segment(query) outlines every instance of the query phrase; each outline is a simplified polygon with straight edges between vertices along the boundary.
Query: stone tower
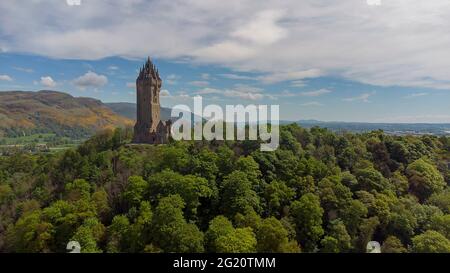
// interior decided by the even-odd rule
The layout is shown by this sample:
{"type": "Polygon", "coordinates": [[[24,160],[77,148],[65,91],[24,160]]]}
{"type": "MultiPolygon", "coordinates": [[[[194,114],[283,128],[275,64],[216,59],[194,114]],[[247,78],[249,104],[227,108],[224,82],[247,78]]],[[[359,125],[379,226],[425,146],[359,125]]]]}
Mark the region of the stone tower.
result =
{"type": "Polygon", "coordinates": [[[171,121],[161,121],[160,116],[160,93],[162,82],[158,71],[149,58],[145,64],[140,70],[139,76],[136,81],[137,97],[137,121],[134,130],[134,134],[133,143],[139,143],[160,144],[169,142],[171,121]]]}

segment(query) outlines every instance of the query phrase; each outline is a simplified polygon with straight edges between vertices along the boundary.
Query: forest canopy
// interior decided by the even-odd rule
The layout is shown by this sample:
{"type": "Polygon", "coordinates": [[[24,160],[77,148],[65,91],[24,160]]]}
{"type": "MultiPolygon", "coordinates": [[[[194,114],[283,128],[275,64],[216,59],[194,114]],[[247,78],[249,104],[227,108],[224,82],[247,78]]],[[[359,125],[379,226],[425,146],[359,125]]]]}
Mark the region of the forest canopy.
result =
{"type": "Polygon", "coordinates": [[[76,148],[57,153],[42,153],[32,154],[19,151],[0,157],[0,252],[67,252],[66,246],[69,241],[79,241],[82,252],[262,252],[365,252],[367,243],[374,240],[380,242],[383,252],[395,253],[414,252],[450,252],[450,138],[430,136],[391,136],[379,131],[361,134],[337,133],[318,127],[306,129],[294,124],[281,127],[280,148],[272,152],[260,152],[258,143],[250,141],[196,141],[174,142],[164,145],[129,145],[132,134],[130,130],[120,129],[104,131],[94,136],[76,148]]]}

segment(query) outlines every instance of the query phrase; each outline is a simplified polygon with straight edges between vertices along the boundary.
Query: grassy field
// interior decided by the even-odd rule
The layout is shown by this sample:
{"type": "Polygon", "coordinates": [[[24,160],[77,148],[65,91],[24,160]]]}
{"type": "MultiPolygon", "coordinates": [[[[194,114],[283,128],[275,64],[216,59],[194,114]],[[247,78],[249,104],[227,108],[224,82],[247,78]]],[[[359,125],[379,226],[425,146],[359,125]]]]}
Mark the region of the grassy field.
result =
{"type": "Polygon", "coordinates": [[[16,137],[0,137],[0,147],[5,149],[14,148],[22,149],[31,151],[44,150],[51,152],[56,152],[67,149],[73,148],[77,146],[85,140],[83,139],[73,139],[66,137],[59,137],[54,134],[48,133],[50,134],[35,134],[26,136],[16,137]]]}

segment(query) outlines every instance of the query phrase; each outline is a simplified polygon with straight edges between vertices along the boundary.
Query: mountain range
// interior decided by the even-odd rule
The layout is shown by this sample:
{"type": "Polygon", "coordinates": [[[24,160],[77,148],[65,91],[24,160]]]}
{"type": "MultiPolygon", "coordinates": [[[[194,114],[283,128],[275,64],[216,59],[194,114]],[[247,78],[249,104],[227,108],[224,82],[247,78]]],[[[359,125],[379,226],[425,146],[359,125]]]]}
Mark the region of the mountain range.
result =
{"type": "MultiPolygon", "coordinates": [[[[38,92],[26,91],[0,91],[0,136],[16,136],[35,133],[55,133],[59,135],[74,137],[83,137],[88,136],[101,129],[120,127],[133,126],[136,118],[136,104],[123,102],[113,103],[104,103],[96,99],[84,97],[74,97],[66,93],[55,91],[43,90],[38,92]]],[[[315,126],[327,128],[333,131],[341,131],[364,132],[376,130],[382,130],[389,134],[401,135],[408,134],[422,134],[445,135],[450,134],[450,124],[392,123],[331,122],[313,120],[301,120],[299,121],[280,121],[280,124],[297,123],[303,127],[309,128],[315,126]]],[[[171,119],[171,109],[161,107],[161,120],[171,119]]]]}
{"type": "Polygon", "coordinates": [[[9,136],[15,136],[34,133],[54,133],[67,136],[76,137],[87,136],[100,129],[130,126],[134,124],[133,120],[125,116],[118,114],[99,100],[83,97],[74,97],[66,93],[46,90],[36,92],[20,91],[12,91],[0,92],[0,135],[9,136]]]}

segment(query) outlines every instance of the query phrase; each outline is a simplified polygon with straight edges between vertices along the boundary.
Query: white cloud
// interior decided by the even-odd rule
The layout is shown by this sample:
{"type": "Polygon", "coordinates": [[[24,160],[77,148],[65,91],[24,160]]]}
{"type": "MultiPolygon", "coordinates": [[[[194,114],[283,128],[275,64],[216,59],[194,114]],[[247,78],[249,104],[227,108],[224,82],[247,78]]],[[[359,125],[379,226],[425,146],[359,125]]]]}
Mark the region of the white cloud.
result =
{"type": "Polygon", "coordinates": [[[244,45],[240,43],[233,41],[224,41],[194,51],[193,56],[200,60],[203,60],[207,62],[211,62],[231,64],[236,61],[243,61],[246,59],[254,58],[257,54],[255,47],[248,45],[244,45]]]}
{"type": "Polygon", "coordinates": [[[351,102],[356,101],[366,102],[370,102],[369,99],[371,96],[375,95],[375,92],[372,92],[368,93],[364,93],[358,96],[346,98],[343,99],[343,101],[351,102]]]}
{"type": "Polygon", "coordinates": [[[197,95],[201,95],[216,94],[220,94],[223,92],[219,89],[213,88],[206,87],[208,88],[204,88],[196,92],[197,95]]]}
{"type": "Polygon", "coordinates": [[[161,89],[160,96],[163,97],[169,97],[170,96],[170,92],[168,90],[164,89],[162,91],[161,89]]]}
{"type": "Polygon", "coordinates": [[[283,19],[283,12],[278,10],[267,10],[259,13],[246,24],[240,27],[236,30],[231,33],[231,36],[252,42],[256,44],[261,44],[266,45],[274,43],[285,37],[287,34],[287,30],[277,25],[277,21],[283,19]]]}
{"type": "Polygon", "coordinates": [[[319,89],[319,90],[304,92],[301,93],[302,96],[313,97],[315,97],[330,93],[333,91],[326,89],[319,89]]]}
{"type": "Polygon", "coordinates": [[[281,97],[294,97],[299,96],[299,93],[294,93],[288,90],[284,90],[279,94],[278,94],[274,96],[281,97]]]}
{"type": "Polygon", "coordinates": [[[209,80],[210,78],[210,74],[208,73],[203,73],[199,76],[204,80],[209,80]]]}
{"type": "Polygon", "coordinates": [[[6,75],[0,75],[0,81],[12,81],[13,80],[10,76],[6,75]]]}
{"type": "Polygon", "coordinates": [[[40,82],[40,84],[48,88],[52,88],[56,86],[58,84],[51,78],[53,77],[47,76],[43,77],[41,77],[40,82]]]}
{"type": "Polygon", "coordinates": [[[254,79],[256,78],[252,77],[241,75],[229,73],[224,73],[226,74],[219,74],[219,76],[220,76],[227,79],[240,80],[256,80],[254,79]]]}
{"type": "Polygon", "coordinates": [[[298,80],[310,78],[315,78],[320,76],[324,74],[318,69],[308,69],[310,70],[295,71],[291,71],[279,72],[263,76],[257,77],[264,83],[269,84],[293,80],[298,80]]]}
{"type": "Polygon", "coordinates": [[[260,100],[264,98],[275,98],[270,95],[264,94],[262,89],[256,87],[244,85],[235,85],[234,88],[228,89],[221,89],[211,88],[207,87],[200,90],[195,93],[197,95],[209,95],[213,94],[231,98],[236,98],[248,100],[260,100]]]}
{"type": "Polygon", "coordinates": [[[189,82],[189,84],[197,87],[205,87],[209,85],[209,82],[207,81],[193,81],[189,82]]]}
{"type": "Polygon", "coordinates": [[[73,80],[74,85],[75,85],[81,89],[85,89],[90,87],[97,88],[101,87],[107,84],[109,82],[108,81],[107,77],[103,75],[99,75],[94,72],[90,71],[87,72],[87,73],[73,80]]]}
{"type": "Polygon", "coordinates": [[[315,101],[311,102],[309,102],[301,104],[301,106],[324,106],[323,104],[315,101]]]}
{"type": "Polygon", "coordinates": [[[414,98],[419,97],[426,96],[429,94],[424,92],[423,92],[421,93],[413,93],[406,96],[405,98],[414,98]]]}
{"type": "Polygon", "coordinates": [[[1,51],[32,53],[56,58],[79,59],[96,59],[117,55],[132,58],[143,58],[150,52],[157,58],[186,59],[194,63],[213,63],[243,72],[254,72],[276,76],[265,80],[269,83],[286,80],[297,80],[324,75],[338,76],[365,83],[386,86],[394,85],[446,89],[450,89],[450,63],[450,37],[447,32],[450,27],[450,2],[446,0],[388,0],[377,6],[380,0],[317,1],[279,0],[217,1],[196,0],[150,1],[135,0],[125,1],[85,1],[75,10],[64,3],[56,3],[52,0],[27,1],[25,9],[23,1],[3,0],[0,4],[1,15],[0,20],[1,51]],[[320,72],[308,76],[291,74],[311,70],[320,72]]]}
{"type": "Polygon", "coordinates": [[[307,85],[305,81],[301,80],[296,80],[298,81],[292,81],[290,85],[292,87],[305,87],[307,85]]]}
{"type": "Polygon", "coordinates": [[[33,73],[34,71],[34,70],[30,68],[18,67],[13,67],[15,70],[28,73],[33,73]]]}
{"type": "Polygon", "coordinates": [[[120,68],[118,66],[112,65],[113,66],[109,66],[108,69],[109,70],[117,70],[120,68]]]}

